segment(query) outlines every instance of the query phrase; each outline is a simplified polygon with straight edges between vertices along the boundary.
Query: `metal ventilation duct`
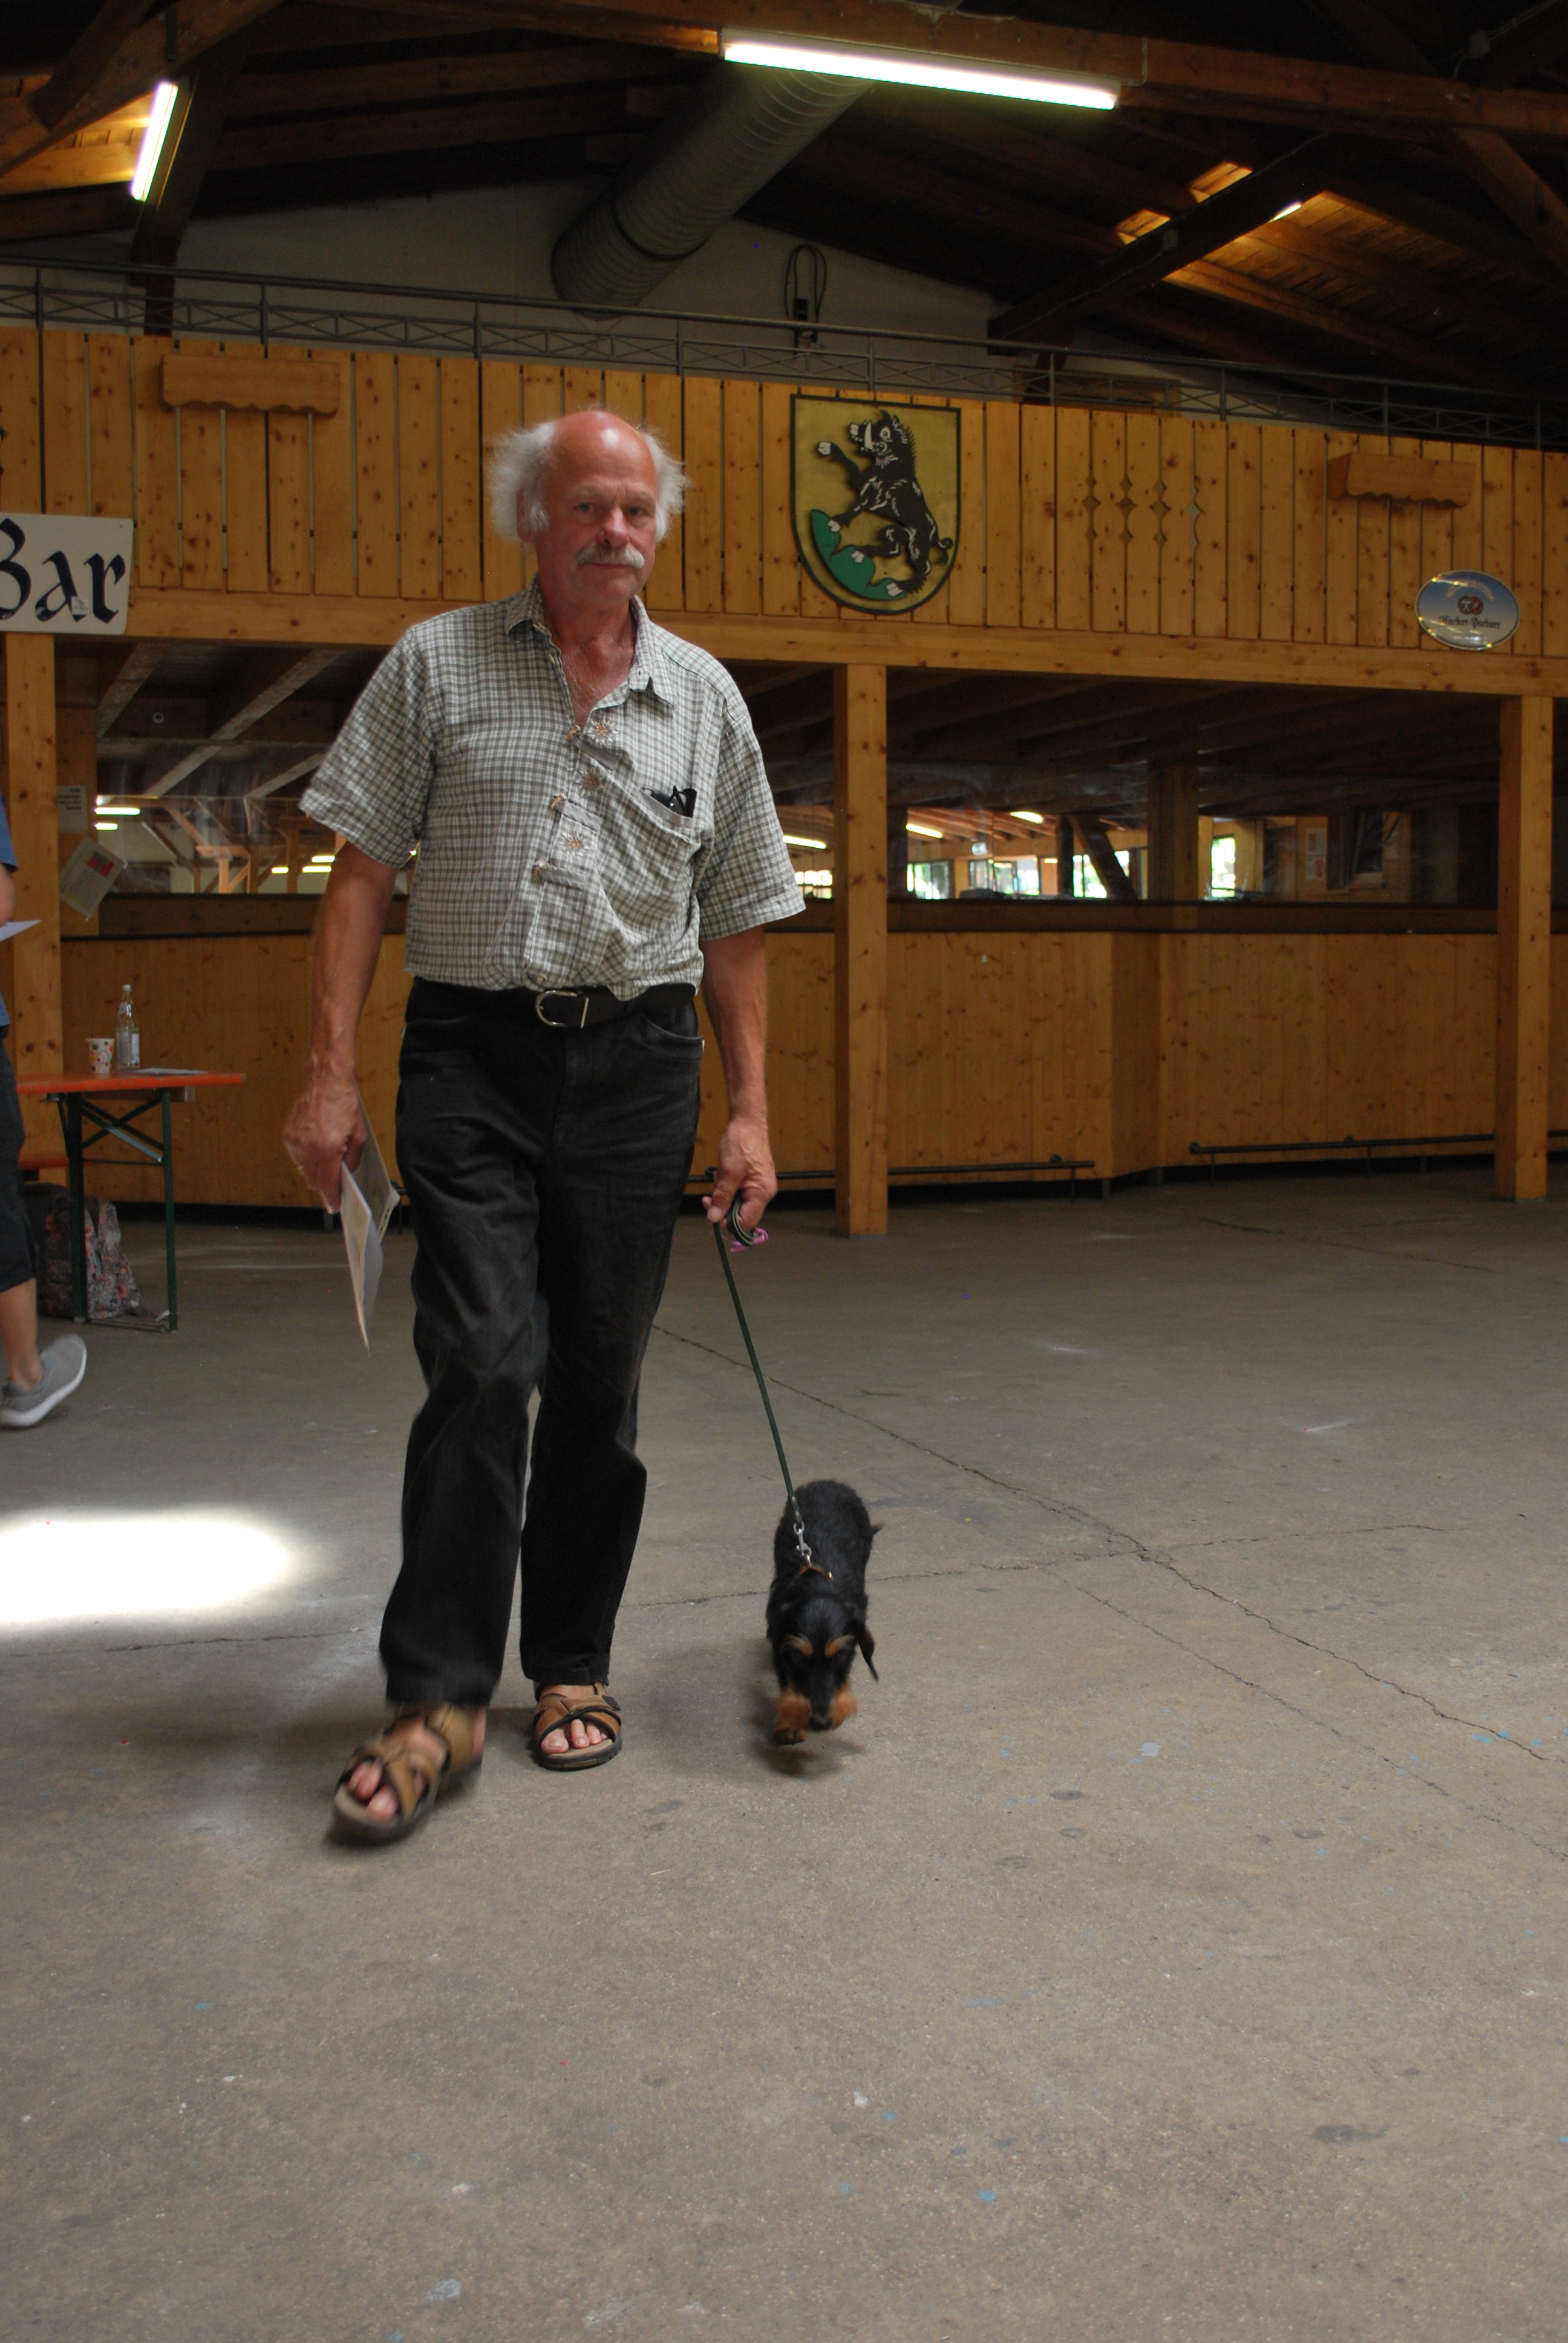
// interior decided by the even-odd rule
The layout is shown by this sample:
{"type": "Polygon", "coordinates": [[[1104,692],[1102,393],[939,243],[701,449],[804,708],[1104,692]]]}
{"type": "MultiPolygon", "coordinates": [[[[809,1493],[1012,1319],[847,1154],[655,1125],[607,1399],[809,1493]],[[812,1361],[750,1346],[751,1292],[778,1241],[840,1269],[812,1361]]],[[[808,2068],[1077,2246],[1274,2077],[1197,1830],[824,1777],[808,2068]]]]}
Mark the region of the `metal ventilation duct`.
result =
{"type": "Polygon", "coordinates": [[[721,64],[700,85],[692,102],[667,125],[650,156],[634,164],[562,236],[552,253],[551,276],[558,291],[573,304],[635,306],[864,93],[864,85],[838,75],[721,64]]]}

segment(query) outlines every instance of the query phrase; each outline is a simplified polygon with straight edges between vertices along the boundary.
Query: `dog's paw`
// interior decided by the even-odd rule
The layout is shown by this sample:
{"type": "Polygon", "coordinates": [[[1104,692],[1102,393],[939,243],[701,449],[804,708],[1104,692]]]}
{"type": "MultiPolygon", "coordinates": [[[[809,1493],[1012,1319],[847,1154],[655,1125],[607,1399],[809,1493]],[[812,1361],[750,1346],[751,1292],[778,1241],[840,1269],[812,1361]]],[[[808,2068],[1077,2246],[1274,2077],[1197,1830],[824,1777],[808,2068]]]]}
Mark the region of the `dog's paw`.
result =
{"type": "Polygon", "coordinates": [[[779,1695],[777,1705],[773,1739],[777,1745],[786,1745],[803,1741],[806,1737],[809,1721],[809,1704],[805,1696],[794,1690],[784,1690],[779,1695]]]}

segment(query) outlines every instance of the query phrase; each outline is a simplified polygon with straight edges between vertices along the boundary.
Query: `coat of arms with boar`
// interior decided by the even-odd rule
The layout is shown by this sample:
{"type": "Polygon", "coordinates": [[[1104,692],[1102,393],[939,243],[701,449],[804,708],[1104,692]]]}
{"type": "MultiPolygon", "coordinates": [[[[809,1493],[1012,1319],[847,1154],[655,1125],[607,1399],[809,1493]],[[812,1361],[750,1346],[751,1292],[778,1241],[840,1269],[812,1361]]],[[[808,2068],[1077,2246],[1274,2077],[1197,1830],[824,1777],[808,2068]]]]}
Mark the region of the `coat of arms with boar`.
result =
{"type": "Polygon", "coordinates": [[[841,602],[875,610],[907,610],[930,598],[945,581],[956,548],[959,519],[959,419],[956,411],[940,407],[903,407],[798,397],[794,401],[794,520],[798,545],[808,569],[827,592],[841,602]]]}

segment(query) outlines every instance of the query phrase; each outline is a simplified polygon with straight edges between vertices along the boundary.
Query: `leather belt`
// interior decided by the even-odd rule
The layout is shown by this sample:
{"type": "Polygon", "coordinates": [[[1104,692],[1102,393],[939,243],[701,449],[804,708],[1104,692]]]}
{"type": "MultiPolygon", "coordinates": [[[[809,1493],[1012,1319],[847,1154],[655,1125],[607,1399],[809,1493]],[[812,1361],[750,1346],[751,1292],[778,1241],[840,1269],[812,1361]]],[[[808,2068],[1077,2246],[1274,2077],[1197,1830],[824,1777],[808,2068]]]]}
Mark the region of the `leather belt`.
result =
{"type": "Polygon", "coordinates": [[[575,1031],[613,1021],[636,1011],[689,1005],[695,995],[690,985],[673,983],[654,987],[629,1000],[621,1000],[606,987],[551,988],[532,993],[521,990],[510,995],[522,1007],[530,1005],[539,1022],[558,1030],[575,1031]]]}

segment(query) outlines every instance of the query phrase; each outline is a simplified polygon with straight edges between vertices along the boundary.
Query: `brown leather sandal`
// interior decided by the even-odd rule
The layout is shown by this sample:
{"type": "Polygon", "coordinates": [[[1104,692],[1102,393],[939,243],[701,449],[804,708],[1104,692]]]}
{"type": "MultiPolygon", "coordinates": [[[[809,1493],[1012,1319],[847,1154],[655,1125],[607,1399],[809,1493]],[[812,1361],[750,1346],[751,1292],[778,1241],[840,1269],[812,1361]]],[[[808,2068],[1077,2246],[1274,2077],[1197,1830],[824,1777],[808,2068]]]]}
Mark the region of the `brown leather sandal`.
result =
{"type": "Polygon", "coordinates": [[[444,1704],[427,1707],[409,1705],[397,1709],[393,1724],[416,1719],[447,1746],[444,1762],[417,1743],[392,1739],[389,1734],[380,1735],[355,1749],[337,1783],[333,1803],[334,1820],[341,1835],[364,1842],[384,1843],[407,1835],[429,1815],[437,1799],[459,1780],[477,1773],[483,1755],[475,1752],[476,1725],[484,1710],[444,1704]],[[352,1795],[347,1785],[357,1766],[368,1761],[380,1766],[380,1779],[372,1796],[383,1787],[391,1787],[398,1801],[399,1814],[386,1820],[369,1815],[367,1805],[352,1795]]]}
{"type": "Polygon", "coordinates": [[[603,1683],[596,1683],[592,1700],[572,1704],[559,1692],[548,1692],[538,1699],[530,1727],[530,1742],[534,1760],[548,1770],[580,1770],[607,1763],[618,1754],[621,1746],[622,1721],[620,1707],[603,1683]],[[599,1744],[558,1754],[544,1751],[541,1745],[547,1735],[575,1721],[598,1727],[607,1737],[599,1744]]]}

